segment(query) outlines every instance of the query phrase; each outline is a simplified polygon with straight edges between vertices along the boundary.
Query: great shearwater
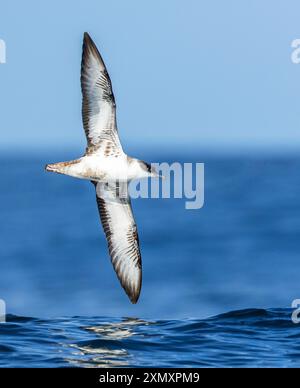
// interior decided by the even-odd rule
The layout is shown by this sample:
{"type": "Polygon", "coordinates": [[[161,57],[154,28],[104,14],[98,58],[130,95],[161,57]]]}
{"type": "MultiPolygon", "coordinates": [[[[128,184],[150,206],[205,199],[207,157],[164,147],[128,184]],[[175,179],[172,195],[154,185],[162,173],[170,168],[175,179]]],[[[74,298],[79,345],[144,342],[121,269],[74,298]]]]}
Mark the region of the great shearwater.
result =
{"type": "Polygon", "coordinates": [[[87,146],[84,155],[78,159],[70,161],[51,164],[46,165],[46,170],[78,178],[90,180],[95,186],[97,203],[101,220],[108,244],[109,252],[113,266],[121,284],[132,303],[137,303],[140,294],[142,279],[142,263],[136,224],[133,216],[130,199],[128,192],[128,185],[131,180],[150,177],[158,177],[159,175],[151,165],[143,161],[130,157],[124,153],[119,139],[116,118],[116,106],[110,78],[103,60],[95,44],[88,33],[84,33],[81,68],[82,112],[83,125],[87,140],[87,146]]]}

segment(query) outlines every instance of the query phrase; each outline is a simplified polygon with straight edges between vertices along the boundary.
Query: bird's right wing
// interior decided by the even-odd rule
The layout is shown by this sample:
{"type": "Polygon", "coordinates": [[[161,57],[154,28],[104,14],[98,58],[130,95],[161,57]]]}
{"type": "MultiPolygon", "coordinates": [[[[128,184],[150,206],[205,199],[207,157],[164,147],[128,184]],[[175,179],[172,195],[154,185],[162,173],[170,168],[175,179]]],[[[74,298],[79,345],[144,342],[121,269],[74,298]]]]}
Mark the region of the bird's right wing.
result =
{"type": "Polygon", "coordinates": [[[115,183],[93,182],[96,188],[96,197],[101,220],[107,240],[110,257],[114,268],[122,286],[130,299],[132,303],[136,303],[140,294],[142,278],[142,267],[137,228],[134,219],[130,202],[130,198],[128,194],[128,187],[127,183],[115,183]]]}
{"type": "Polygon", "coordinates": [[[87,32],[84,35],[82,57],[81,70],[82,106],[82,112],[83,124],[87,140],[87,152],[103,152],[109,150],[114,153],[123,151],[118,136],[116,120],[116,107],[110,78],[103,60],[95,44],[87,32]]]}

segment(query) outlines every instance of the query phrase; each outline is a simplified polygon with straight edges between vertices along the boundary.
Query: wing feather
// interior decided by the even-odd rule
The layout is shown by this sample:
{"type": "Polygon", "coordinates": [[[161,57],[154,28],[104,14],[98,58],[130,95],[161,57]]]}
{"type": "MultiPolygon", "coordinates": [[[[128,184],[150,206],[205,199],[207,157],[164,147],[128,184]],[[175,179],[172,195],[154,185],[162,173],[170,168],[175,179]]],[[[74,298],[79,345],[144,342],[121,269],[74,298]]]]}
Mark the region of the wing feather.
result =
{"type": "Polygon", "coordinates": [[[128,187],[127,183],[118,184],[112,183],[94,182],[96,189],[96,195],[97,203],[101,220],[108,244],[109,252],[113,266],[122,286],[130,299],[132,303],[136,303],[140,294],[142,279],[142,265],[139,245],[139,241],[136,224],[133,215],[130,200],[128,193],[128,187]]]}
{"type": "Polygon", "coordinates": [[[103,60],[95,44],[87,32],[84,35],[82,56],[81,71],[82,107],[82,113],[83,125],[87,140],[87,152],[94,152],[102,148],[101,145],[105,144],[105,148],[112,145],[116,148],[122,149],[117,132],[116,117],[116,106],[110,78],[103,60]]]}

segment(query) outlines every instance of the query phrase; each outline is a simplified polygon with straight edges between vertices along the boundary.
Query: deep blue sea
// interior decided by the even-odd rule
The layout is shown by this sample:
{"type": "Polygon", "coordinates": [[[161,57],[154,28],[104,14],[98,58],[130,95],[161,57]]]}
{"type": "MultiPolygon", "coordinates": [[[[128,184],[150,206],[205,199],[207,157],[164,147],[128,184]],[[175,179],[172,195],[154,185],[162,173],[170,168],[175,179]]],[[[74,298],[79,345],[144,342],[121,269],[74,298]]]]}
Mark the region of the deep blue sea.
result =
{"type": "Polygon", "coordinates": [[[0,158],[0,212],[2,220],[0,227],[0,298],[6,302],[7,322],[0,324],[0,366],[18,367],[39,366],[92,366],[239,367],[300,367],[300,326],[291,322],[291,302],[300,298],[300,186],[299,181],[300,157],[263,155],[218,156],[197,154],[185,155],[163,153],[135,155],[151,162],[174,161],[205,163],[205,205],[200,210],[185,210],[185,199],[133,199],[134,214],[138,225],[143,262],[143,287],[138,305],[131,305],[119,284],[110,262],[96,206],[94,188],[90,183],[59,175],[46,173],[43,168],[46,163],[75,158],[79,152],[69,153],[58,151],[52,153],[11,155],[3,154],[0,158]]]}

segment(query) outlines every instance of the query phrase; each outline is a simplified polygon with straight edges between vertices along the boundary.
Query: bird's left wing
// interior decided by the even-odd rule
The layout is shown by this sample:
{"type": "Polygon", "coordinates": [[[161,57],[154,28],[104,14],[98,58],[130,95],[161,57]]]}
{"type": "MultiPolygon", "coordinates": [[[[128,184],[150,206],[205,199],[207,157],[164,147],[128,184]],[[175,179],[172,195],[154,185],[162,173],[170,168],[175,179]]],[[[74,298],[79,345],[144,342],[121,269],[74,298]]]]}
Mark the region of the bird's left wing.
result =
{"type": "Polygon", "coordinates": [[[131,206],[127,183],[115,183],[93,182],[96,188],[96,195],[97,203],[101,220],[107,240],[109,252],[113,266],[122,286],[130,299],[132,303],[136,303],[140,294],[142,278],[142,267],[137,228],[134,219],[131,206]]]}

